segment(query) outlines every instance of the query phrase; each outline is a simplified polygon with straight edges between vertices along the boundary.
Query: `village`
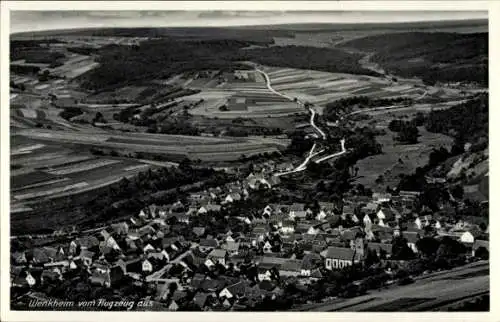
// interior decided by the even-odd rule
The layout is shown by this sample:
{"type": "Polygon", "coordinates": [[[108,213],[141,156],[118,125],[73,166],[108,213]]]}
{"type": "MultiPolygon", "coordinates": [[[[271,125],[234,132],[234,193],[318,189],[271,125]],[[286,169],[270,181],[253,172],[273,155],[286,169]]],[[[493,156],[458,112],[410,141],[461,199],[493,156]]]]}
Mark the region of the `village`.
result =
{"type": "Polygon", "coordinates": [[[295,306],[312,302],[302,295],[317,292],[317,285],[336,281],[338,289],[321,294],[322,301],[338,297],[351,297],[363,294],[369,289],[412,283],[412,276],[488,258],[489,244],[489,229],[444,215],[445,211],[433,212],[424,206],[417,207],[420,192],[374,193],[370,196],[345,196],[340,209],[338,203],[310,201],[287,203],[266,203],[263,197],[279,190],[280,179],[264,169],[252,173],[242,180],[188,195],[170,205],[151,205],[124,220],[85,234],[76,234],[68,243],[34,248],[11,253],[11,279],[13,294],[19,303],[57,298],[94,298],[147,300],[154,304],[150,310],[191,310],[214,311],[265,309],[270,302],[275,306],[285,298],[294,298],[283,305],[295,306]],[[426,264],[431,256],[439,257],[434,266],[426,264]],[[408,267],[419,261],[419,268],[408,267]]]}

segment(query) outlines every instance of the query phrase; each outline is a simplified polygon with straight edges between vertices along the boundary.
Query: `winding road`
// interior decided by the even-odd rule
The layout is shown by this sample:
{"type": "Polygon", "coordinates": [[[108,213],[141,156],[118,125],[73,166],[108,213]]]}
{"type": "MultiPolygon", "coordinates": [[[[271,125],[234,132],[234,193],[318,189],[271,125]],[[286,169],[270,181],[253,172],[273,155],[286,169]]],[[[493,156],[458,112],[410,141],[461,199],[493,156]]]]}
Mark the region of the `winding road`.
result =
{"type": "MultiPolygon", "coordinates": [[[[310,120],[310,124],[319,134],[322,139],[324,140],[328,139],[326,133],[318,127],[315,123],[315,117],[317,113],[311,106],[306,106],[306,104],[295,98],[289,96],[276,90],[272,86],[271,81],[269,75],[264,71],[254,66],[255,70],[264,76],[268,90],[277,95],[287,99],[291,101],[295,101],[300,107],[308,109],[311,115],[310,120]]],[[[304,161],[298,166],[293,170],[285,172],[279,172],[274,174],[277,176],[281,176],[290,174],[300,172],[305,170],[307,165],[313,157],[317,156],[325,151],[325,148],[317,152],[313,152],[316,148],[316,141],[312,147],[304,161]]],[[[341,155],[346,153],[345,145],[345,139],[340,140],[341,147],[341,151],[324,157],[314,162],[318,163],[341,155]]]]}

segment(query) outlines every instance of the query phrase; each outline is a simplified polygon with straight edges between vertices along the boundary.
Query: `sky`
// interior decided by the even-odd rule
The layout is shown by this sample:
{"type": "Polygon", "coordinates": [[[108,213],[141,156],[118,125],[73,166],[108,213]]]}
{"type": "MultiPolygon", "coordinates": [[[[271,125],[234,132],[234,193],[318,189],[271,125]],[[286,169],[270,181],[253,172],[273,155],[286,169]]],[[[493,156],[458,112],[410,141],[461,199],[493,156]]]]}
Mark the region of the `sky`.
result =
{"type": "Polygon", "coordinates": [[[488,11],[366,11],[11,11],[10,21],[11,33],[60,29],[107,27],[176,27],[231,26],[237,26],[303,23],[375,23],[456,20],[477,19],[488,19],[488,11]]]}

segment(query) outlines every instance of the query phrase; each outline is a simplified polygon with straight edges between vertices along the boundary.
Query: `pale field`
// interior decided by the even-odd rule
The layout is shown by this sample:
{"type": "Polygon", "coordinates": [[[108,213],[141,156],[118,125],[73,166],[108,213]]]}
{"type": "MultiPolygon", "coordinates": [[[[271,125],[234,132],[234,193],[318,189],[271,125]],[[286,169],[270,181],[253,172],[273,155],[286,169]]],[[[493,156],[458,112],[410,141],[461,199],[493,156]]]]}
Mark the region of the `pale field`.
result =
{"type": "Polygon", "coordinates": [[[18,147],[11,149],[11,155],[28,154],[32,153],[33,150],[35,150],[43,148],[46,145],[42,144],[34,144],[28,146],[18,147]]]}
{"type": "Polygon", "coordinates": [[[120,160],[115,160],[100,159],[96,160],[84,161],[71,165],[63,167],[58,167],[54,170],[48,170],[47,172],[51,174],[58,175],[64,175],[73,173],[78,172],[90,170],[109,165],[114,164],[120,163],[120,160]]]}
{"type": "Polygon", "coordinates": [[[47,189],[42,191],[35,192],[22,194],[15,194],[14,193],[13,198],[17,200],[22,200],[38,198],[47,196],[63,192],[67,192],[72,190],[79,189],[83,188],[88,186],[88,183],[84,182],[80,182],[78,183],[72,184],[61,187],[51,189],[47,189]]]}

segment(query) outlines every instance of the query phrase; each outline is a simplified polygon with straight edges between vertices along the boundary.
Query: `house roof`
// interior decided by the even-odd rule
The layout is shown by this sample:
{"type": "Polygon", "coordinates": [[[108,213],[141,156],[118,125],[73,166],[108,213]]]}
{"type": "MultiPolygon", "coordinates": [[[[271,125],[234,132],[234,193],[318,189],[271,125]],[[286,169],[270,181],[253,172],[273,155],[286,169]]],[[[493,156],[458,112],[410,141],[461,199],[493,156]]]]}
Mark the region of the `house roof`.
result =
{"type": "Polygon", "coordinates": [[[120,234],[124,234],[128,233],[128,228],[129,228],[125,221],[120,223],[112,224],[111,227],[115,233],[120,234]]]}
{"type": "Polygon", "coordinates": [[[199,245],[199,246],[206,247],[217,247],[218,245],[218,243],[216,239],[210,238],[212,239],[201,239],[199,245]]]}
{"type": "Polygon", "coordinates": [[[230,251],[238,251],[239,247],[240,244],[236,242],[229,241],[222,246],[225,250],[230,251]]]}
{"type": "Polygon", "coordinates": [[[202,281],[200,285],[200,288],[206,291],[218,291],[222,290],[225,286],[223,282],[218,280],[210,279],[206,279],[202,281]]]}
{"type": "Polygon", "coordinates": [[[319,268],[317,268],[311,271],[311,277],[316,278],[323,278],[323,274],[321,272],[319,268]]]}
{"type": "Polygon", "coordinates": [[[205,301],[206,303],[207,298],[210,294],[209,293],[199,292],[194,296],[193,301],[194,303],[201,308],[203,308],[205,305],[205,301]]]}
{"type": "Polygon", "coordinates": [[[197,273],[192,277],[191,282],[191,286],[196,289],[200,287],[201,283],[205,280],[206,276],[202,274],[198,273],[197,273]]]}
{"type": "Polygon", "coordinates": [[[351,248],[347,248],[331,246],[327,248],[325,255],[326,258],[331,258],[344,260],[348,260],[352,261],[354,258],[355,252],[351,248]]]}
{"type": "Polygon", "coordinates": [[[173,300],[177,302],[182,299],[186,297],[187,297],[187,292],[185,291],[176,290],[172,295],[172,300],[173,300]]]}
{"type": "Polygon", "coordinates": [[[271,291],[277,286],[274,283],[268,280],[263,280],[265,281],[262,281],[258,284],[260,289],[266,291],[271,291]]]}
{"type": "Polygon", "coordinates": [[[223,249],[214,249],[207,255],[211,257],[223,258],[227,255],[227,251],[223,249]]]}
{"type": "Polygon", "coordinates": [[[208,211],[212,211],[217,212],[221,210],[221,206],[220,205],[212,204],[207,204],[207,205],[203,207],[208,211]]]}
{"type": "Polygon", "coordinates": [[[297,211],[302,211],[306,210],[303,208],[305,208],[305,204],[301,203],[294,203],[290,206],[289,210],[290,212],[292,211],[299,212],[297,211]]]}
{"type": "Polygon", "coordinates": [[[378,211],[382,211],[384,215],[386,220],[393,220],[396,216],[396,214],[394,210],[390,208],[385,207],[383,208],[382,208],[378,211]]]}
{"type": "Polygon", "coordinates": [[[234,296],[236,296],[234,295],[240,296],[244,294],[247,286],[248,286],[248,283],[244,281],[240,281],[238,282],[226,287],[230,293],[234,296]]]}
{"type": "Polygon", "coordinates": [[[99,240],[94,236],[83,236],[85,237],[78,238],[76,241],[76,243],[80,245],[82,247],[90,248],[99,246],[99,240]]]}
{"type": "Polygon", "coordinates": [[[343,214],[354,214],[354,208],[352,206],[348,205],[344,205],[343,208],[343,214]]]}
{"type": "Polygon", "coordinates": [[[96,254],[93,252],[89,251],[85,249],[82,249],[79,255],[80,258],[94,258],[92,257],[96,254]]]}
{"type": "Polygon", "coordinates": [[[205,231],[205,227],[194,227],[193,229],[193,233],[199,237],[204,235],[205,231]]]}
{"type": "Polygon", "coordinates": [[[296,225],[295,230],[296,232],[300,233],[304,233],[308,231],[311,226],[311,225],[304,223],[300,223],[296,225]]]}
{"type": "Polygon", "coordinates": [[[487,249],[489,252],[489,241],[484,240],[480,240],[476,239],[474,242],[473,247],[474,250],[476,250],[481,247],[483,247],[487,249]]]}
{"type": "Polygon", "coordinates": [[[255,234],[263,234],[267,233],[268,229],[264,227],[254,227],[252,231],[255,234]]]}
{"type": "Polygon", "coordinates": [[[369,242],[367,245],[367,248],[371,250],[374,250],[378,252],[381,250],[383,250],[389,254],[393,253],[392,252],[392,244],[380,243],[373,243],[369,242]]]}
{"type": "Polygon", "coordinates": [[[286,261],[280,265],[280,269],[281,271],[300,272],[302,265],[302,261],[300,260],[288,260],[286,261]]]}
{"type": "Polygon", "coordinates": [[[276,265],[280,265],[287,261],[289,259],[285,258],[272,256],[260,256],[254,258],[254,262],[263,265],[270,264],[274,266],[276,265]]]}
{"type": "Polygon", "coordinates": [[[404,231],[402,234],[403,237],[410,243],[416,243],[420,237],[420,235],[418,233],[414,232],[404,231]]]}
{"type": "Polygon", "coordinates": [[[343,230],[341,233],[341,239],[346,240],[352,240],[356,239],[357,236],[362,233],[361,229],[358,227],[352,227],[354,228],[343,230]]]}
{"type": "Polygon", "coordinates": [[[319,205],[321,210],[324,210],[325,212],[333,210],[335,208],[335,204],[331,202],[318,202],[319,205]]]}

